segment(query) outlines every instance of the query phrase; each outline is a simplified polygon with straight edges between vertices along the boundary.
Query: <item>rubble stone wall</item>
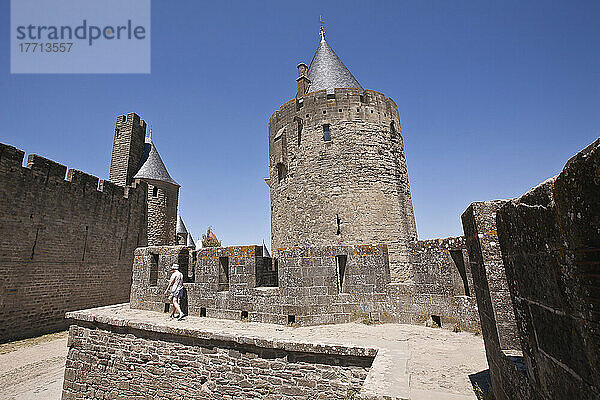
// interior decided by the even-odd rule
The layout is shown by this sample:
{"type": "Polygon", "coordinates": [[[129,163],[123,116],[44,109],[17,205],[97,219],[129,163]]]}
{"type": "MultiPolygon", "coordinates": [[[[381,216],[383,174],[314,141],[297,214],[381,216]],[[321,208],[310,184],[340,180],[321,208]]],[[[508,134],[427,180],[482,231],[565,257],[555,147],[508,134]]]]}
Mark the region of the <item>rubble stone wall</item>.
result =
{"type": "Polygon", "coordinates": [[[269,123],[269,143],[271,210],[272,248],[277,249],[298,246],[310,247],[379,243],[388,244],[392,282],[404,282],[412,277],[409,262],[409,243],[417,238],[402,136],[397,107],[393,100],[377,92],[366,89],[362,95],[358,89],[335,89],[335,94],[328,95],[325,90],[313,92],[283,104],[271,117],[269,123]],[[329,127],[330,140],[324,140],[324,125],[329,127]]]}
{"type": "Polygon", "coordinates": [[[128,301],[134,248],[146,245],[146,222],[145,218],[146,184],[136,184],[125,188],[76,170],[69,170],[64,166],[36,155],[30,155],[26,167],[22,166],[24,151],[0,143],[0,342],[51,332],[68,327],[63,315],[68,311],[128,301]]]}
{"type": "Polygon", "coordinates": [[[360,390],[375,356],[355,355],[338,346],[334,354],[328,354],[325,349],[303,344],[286,343],[285,347],[264,341],[263,346],[244,344],[224,340],[217,335],[213,338],[203,338],[153,331],[151,325],[143,331],[117,327],[107,324],[100,326],[77,321],[70,329],[62,400],[88,398],[169,399],[178,400],[183,398],[206,399],[235,399],[250,398],[273,399],[344,399],[353,398],[360,390]]]}

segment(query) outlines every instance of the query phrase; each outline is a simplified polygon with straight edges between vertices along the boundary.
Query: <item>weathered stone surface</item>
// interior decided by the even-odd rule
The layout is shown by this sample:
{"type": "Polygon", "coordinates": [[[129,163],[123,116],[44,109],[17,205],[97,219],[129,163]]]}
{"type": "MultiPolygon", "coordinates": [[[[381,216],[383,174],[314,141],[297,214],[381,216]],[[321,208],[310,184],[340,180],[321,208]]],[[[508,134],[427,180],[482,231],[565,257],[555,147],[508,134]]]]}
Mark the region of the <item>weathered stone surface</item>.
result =
{"type": "Polygon", "coordinates": [[[301,246],[311,247],[379,243],[387,244],[390,254],[391,279],[395,282],[407,281],[412,275],[408,262],[410,241],[416,240],[417,236],[403,145],[403,141],[397,107],[393,100],[378,92],[367,90],[361,95],[358,89],[335,89],[335,93],[328,96],[325,90],[313,92],[283,104],[271,117],[269,123],[269,147],[270,175],[268,181],[271,191],[271,227],[273,249],[301,246]],[[329,126],[330,140],[324,140],[324,124],[329,126]]]}
{"type": "Polygon", "coordinates": [[[135,398],[142,384],[152,393],[153,398],[171,398],[178,387],[187,389],[187,398],[295,398],[306,399],[317,393],[325,398],[401,399],[424,398],[423,393],[435,393],[434,398],[475,400],[468,375],[487,369],[481,338],[465,332],[459,333],[419,326],[392,324],[366,325],[362,324],[326,325],[294,328],[270,324],[191,317],[178,321],[169,320],[163,313],[131,309],[126,304],[68,313],[74,325],[70,332],[68,361],[65,373],[65,398],[83,398],[89,392],[106,394],[107,386],[112,390],[108,395],[135,398]]]}
{"type": "Polygon", "coordinates": [[[146,123],[137,113],[128,113],[130,114],[117,116],[110,168],[109,180],[117,185],[123,186],[132,184],[136,180],[136,176],[151,150],[154,157],[158,157],[159,163],[162,168],[161,174],[152,179],[147,179],[154,177],[150,171],[145,171],[140,180],[147,183],[147,245],[176,245],[176,236],[175,232],[178,204],[179,186],[170,177],[163,164],[153,143],[146,143],[146,123]]]}
{"type": "Polygon", "coordinates": [[[135,184],[126,188],[104,181],[98,187],[98,178],[70,169],[65,180],[66,167],[36,155],[29,156],[27,167],[22,166],[23,152],[11,146],[0,144],[0,277],[0,342],[65,329],[64,312],[73,310],[127,301],[131,282],[131,268],[134,248],[146,245],[146,221],[144,212],[147,188],[145,184],[135,184]]]}
{"type": "Polygon", "coordinates": [[[520,349],[520,342],[500,249],[496,227],[496,214],[498,210],[507,200],[492,201],[472,203],[462,215],[462,220],[470,261],[473,283],[490,372],[493,387],[497,399],[519,399],[529,395],[529,391],[525,378],[511,358],[504,354],[504,350],[509,350],[516,355],[520,349]]]}
{"type": "Polygon", "coordinates": [[[600,149],[600,138],[571,159],[559,175],[541,184],[521,197],[506,204],[497,212],[498,230],[507,279],[515,307],[517,324],[521,338],[529,385],[536,395],[548,399],[596,399],[600,397],[600,319],[598,310],[600,286],[600,149]]]}
{"type": "MultiPolygon", "coordinates": [[[[150,247],[136,250],[134,261],[131,307],[162,312],[168,299],[163,294],[171,272],[170,266],[177,261],[185,277],[184,309],[191,315],[283,324],[292,323],[298,326],[348,322],[358,320],[373,322],[402,322],[423,324],[434,316],[439,316],[443,327],[474,331],[480,329],[474,297],[465,296],[465,282],[452,256],[453,251],[464,256],[464,241],[461,237],[415,243],[410,254],[415,268],[415,281],[409,284],[391,284],[386,245],[371,246],[365,245],[318,247],[299,247],[280,249],[271,258],[263,257],[262,246],[239,246],[193,250],[184,246],[150,247]],[[261,276],[269,266],[278,279],[268,279],[274,286],[257,286],[265,280],[261,276]],[[342,258],[346,261],[343,273],[337,269],[342,258]],[[221,264],[225,258],[228,270],[226,275],[221,264]]],[[[467,280],[471,273],[467,270],[464,275],[467,280]]]]}

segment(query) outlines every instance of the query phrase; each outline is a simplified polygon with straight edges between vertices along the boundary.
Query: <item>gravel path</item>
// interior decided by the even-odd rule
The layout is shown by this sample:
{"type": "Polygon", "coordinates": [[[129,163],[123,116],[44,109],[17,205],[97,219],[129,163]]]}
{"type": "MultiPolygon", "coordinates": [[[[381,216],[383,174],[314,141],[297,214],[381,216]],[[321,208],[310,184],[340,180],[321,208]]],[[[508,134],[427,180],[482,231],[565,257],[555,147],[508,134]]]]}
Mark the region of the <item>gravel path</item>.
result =
{"type": "Polygon", "coordinates": [[[67,332],[6,344],[0,346],[0,399],[27,400],[31,399],[58,400],[61,396],[65,363],[67,352],[67,332]]]}

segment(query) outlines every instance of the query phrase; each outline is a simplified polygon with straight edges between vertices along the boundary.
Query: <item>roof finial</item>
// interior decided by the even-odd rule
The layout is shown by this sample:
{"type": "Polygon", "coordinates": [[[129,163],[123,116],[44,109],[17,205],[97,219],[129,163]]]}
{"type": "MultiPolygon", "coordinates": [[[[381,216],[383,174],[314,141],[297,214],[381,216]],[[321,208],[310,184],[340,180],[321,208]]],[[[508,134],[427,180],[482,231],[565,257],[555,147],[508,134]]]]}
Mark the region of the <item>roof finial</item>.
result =
{"type": "Polygon", "coordinates": [[[322,15],[320,15],[320,24],[321,24],[320,28],[320,32],[321,42],[324,42],[325,40],[324,21],[322,15]]]}

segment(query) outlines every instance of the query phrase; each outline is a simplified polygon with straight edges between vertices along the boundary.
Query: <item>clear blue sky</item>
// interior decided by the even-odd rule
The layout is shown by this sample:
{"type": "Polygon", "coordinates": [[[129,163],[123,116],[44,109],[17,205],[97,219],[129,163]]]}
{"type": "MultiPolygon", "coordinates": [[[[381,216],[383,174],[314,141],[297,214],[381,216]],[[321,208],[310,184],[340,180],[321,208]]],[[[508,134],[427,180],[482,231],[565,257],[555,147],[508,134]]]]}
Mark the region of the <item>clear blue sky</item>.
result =
{"type": "Polygon", "coordinates": [[[182,185],[179,207],[195,239],[211,224],[225,244],[257,244],[270,237],[269,192],[264,180],[268,173],[267,121],[272,112],[295,95],[298,61],[309,63],[318,44],[318,14],[325,15],[328,42],[364,87],[380,91],[395,99],[399,109],[419,237],[424,239],[462,234],[460,215],[471,201],[515,197],[560,171],[567,159],[600,135],[600,2],[596,1],[452,1],[294,1],[250,2],[152,1],[152,73],[148,75],[9,75],[9,1],[3,0],[0,6],[4,38],[0,43],[0,141],[107,179],[115,117],[133,110],[154,126],[153,138],[172,176],[182,185]]]}

